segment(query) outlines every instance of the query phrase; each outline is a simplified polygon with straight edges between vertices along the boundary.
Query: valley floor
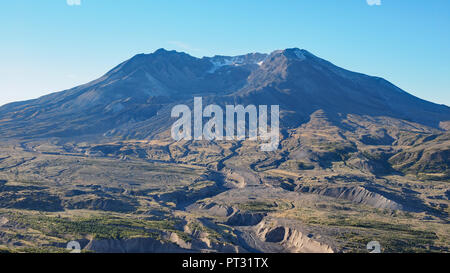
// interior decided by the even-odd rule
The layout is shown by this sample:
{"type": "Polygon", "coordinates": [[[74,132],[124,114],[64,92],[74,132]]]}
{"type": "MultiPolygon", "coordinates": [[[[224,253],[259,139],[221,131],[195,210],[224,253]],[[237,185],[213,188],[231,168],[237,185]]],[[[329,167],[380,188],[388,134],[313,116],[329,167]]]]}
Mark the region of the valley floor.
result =
{"type": "Polygon", "coordinates": [[[424,141],[427,132],[397,137],[395,145],[367,144],[353,140],[350,135],[338,137],[340,132],[311,130],[306,125],[302,130],[289,132],[289,137],[282,140],[280,150],[274,154],[261,153],[257,142],[173,142],[163,136],[158,140],[113,140],[101,143],[69,142],[59,139],[36,141],[4,141],[0,146],[0,251],[13,252],[66,252],[66,244],[71,241],[78,241],[85,252],[366,252],[366,244],[371,241],[379,241],[383,252],[450,252],[448,163],[435,156],[448,150],[448,134],[441,134],[424,141]],[[431,154],[428,160],[415,156],[414,151],[419,149],[422,157],[431,154]],[[445,166],[439,173],[429,165],[445,166]]]}

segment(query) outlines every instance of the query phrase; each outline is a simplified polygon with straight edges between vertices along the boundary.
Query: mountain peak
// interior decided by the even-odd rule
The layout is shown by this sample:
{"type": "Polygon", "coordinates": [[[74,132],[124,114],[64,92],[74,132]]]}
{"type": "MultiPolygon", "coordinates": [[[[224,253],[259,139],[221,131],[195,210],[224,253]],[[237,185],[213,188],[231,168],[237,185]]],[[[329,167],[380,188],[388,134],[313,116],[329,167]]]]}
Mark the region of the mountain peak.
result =
{"type": "Polygon", "coordinates": [[[190,56],[189,54],[183,52],[179,52],[175,50],[167,50],[164,48],[160,48],[151,53],[141,53],[134,55],[131,59],[130,57],[129,61],[143,60],[148,60],[149,57],[165,57],[181,55],[190,56]]]}
{"type": "Polygon", "coordinates": [[[303,61],[304,60],[311,56],[315,56],[312,54],[305,49],[293,48],[285,48],[287,49],[273,51],[270,55],[272,57],[278,57],[282,56],[288,59],[297,60],[303,61]]]}
{"type": "Polygon", "coordinates": [[[160,48],[158,49],[149,55],[160,55],[162,56],[174,54],[184,54],[182,55],[186,54],[187,56],[187,54],[183,52],[179,52],[175,50],[167,50],[164,48],[160,48]]]}

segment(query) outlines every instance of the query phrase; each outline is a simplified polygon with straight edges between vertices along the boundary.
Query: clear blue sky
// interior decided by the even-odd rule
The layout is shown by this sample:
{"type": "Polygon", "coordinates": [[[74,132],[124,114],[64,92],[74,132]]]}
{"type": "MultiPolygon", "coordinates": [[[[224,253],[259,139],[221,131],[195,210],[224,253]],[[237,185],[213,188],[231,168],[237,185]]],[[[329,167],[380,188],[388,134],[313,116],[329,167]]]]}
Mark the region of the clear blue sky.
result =
{"type": "Polygon", "coordinates": [[[161,47],[187,52],[195,56],[234,55],[252,52],[270,52],[277,49],[292,47],[304,48],[316,55],[350,70],[383,77],[416,96],[438,103],[450,105],[450,0],[381,0],[381,5],[370,5],[364,0],[157,0],[81,0],[81,5],[68,5],[66,0],[0,0],[0,105],[13,101],[35,98],[45,94],[66,89],[95,79],[119,63],[138,53],[149,53],[161,47]]]}

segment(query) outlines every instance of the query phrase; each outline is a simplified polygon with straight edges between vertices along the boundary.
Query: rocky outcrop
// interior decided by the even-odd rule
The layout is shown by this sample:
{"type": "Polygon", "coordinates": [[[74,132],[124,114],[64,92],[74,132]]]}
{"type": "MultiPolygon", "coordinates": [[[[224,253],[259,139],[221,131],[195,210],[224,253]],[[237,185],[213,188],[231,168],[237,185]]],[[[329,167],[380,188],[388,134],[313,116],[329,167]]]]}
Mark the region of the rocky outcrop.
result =
{"type": "Polygon", "coordinates": [[[341,199],[348,200],[355,203],[369,205],[373,207],[383,209],[400,210],[404,210],[406,209],[403,205],[396,202],[387,198],[380,194],[370,191],[362,186],[346,187],[347,186],[339,187],[310,187],[306,186],[304,187],[300,187],[297,191],[304,193],[312,193],[331,197],[341,199]]]}
{"type": "Polygon", "coordinates": [[[220,204],[213,202],[209,203],[202,201],[194,204],[189,207],[189,210],[199,210],[204,212],[208,214],[208,215],[220,217],[227,217],[233,214],[235,210],[232,207],[221,204],[220,204]]]}
{"type": "Polygon", "coordinates": [[[260,239],[266,242],[271,243],[277,243],[284,247],[283,248],[289,252],[302,253],[333,253],[333,249],[329,246],[323,243],[317,241],[303,234],[300,230],[287,226],[277,225],[277,223],[268,222],[262,221],[257,227],[257,234],[260,239]]]}
{"type": "Polygon", "coordinates": [[[230,217],[226,223],[227,225],[236,226],[252,226],[256,225],[263,220],[263,218],[267,215],[264,213],[242,212],[239,212],[230,217]]]}
{"type": "Polygon", "coordinates": [[[376,154],[360,153],[356,153],[350,157],[346,162],[347,166],[361,170],[362,172],[369,173],[373,174],[377,176],[385,175],[391,173],[395,171],[389,163],[388,161],[390,154],[384,154],[382,153],[376,154]]]}
{"type": "Polygon", "coordinates": [[[215,241],[210,239],[207,233],[193,234],[193,238],[187,242],[176,233],[167,233],[162,240],[148,237],[146,238],[134,238],[117,240],[113,239],[92,240],[82,249],[100,253],[202,253],[207,252],[230,253],[234,253],[243,252],[244,250],[238,246],[227,243],[215,241]]]}

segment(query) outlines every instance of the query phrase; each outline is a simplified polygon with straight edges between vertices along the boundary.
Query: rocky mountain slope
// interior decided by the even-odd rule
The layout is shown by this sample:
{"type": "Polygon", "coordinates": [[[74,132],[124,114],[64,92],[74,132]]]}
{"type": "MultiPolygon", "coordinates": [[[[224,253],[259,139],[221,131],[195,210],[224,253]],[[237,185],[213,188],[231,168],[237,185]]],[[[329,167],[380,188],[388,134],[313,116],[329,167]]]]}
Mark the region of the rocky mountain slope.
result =
{"type": "Polygon", "coordinates": [[[202,96],[219,105],[229,103],[280,105],[283,128],[292,128],[308,121],[311,114],[318,110],[326,111],[332,122],[339,122],[341,117],[349,114],[390,117],[415,122],[435,128],[450,120],[450,108],[443,105],[437,105],[412,96],[383,79],[347,71],[313,55],[305,50],[289,49],[274,52],[269,55],[255,53],[233,57],[218,56],[210,58],[196,58],[184,53],[161,49],[151,54],[140,54],[114,68],[102,77],[87,84],[65,91],[48,95],[35,100],[10,104],[0,107],[0,137],[34,138],[39,137],[69,137],[96,134],[100,136],[107,133],[119,136],[130,136],[142,139],[152,135],[152,131],[169,124],[169,110],[174,103],[189,102],[195,96],[202,96]]]}

